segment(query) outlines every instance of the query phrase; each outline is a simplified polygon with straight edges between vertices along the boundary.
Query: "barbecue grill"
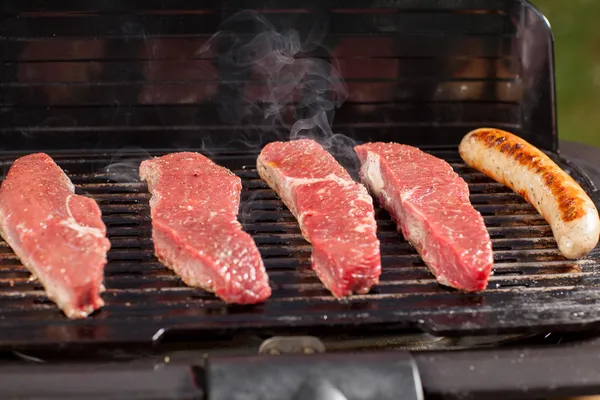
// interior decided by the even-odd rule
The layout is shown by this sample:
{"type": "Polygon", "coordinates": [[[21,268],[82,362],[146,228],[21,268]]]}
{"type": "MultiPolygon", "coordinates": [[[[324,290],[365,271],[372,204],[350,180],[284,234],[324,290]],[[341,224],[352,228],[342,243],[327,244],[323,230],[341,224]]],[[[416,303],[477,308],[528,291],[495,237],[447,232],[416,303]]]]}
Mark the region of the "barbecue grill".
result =
{"type": "MultiPolygon", "coordinates": [[[[599,198],[592,173],[579,156],[561,156],[556,126],[552,37],[548,22],[532,5],[520,0],[395,0],[302,0],[187,2],[182,0],[109,2],[91,0],[59,3],[5,0],[0,6],[1,166],[4,174],[18,156],[36,151],[48,152],[68,174],[79,192],[95,199],[100,205],[112,245],[105,273],[105,308],[84,320],[68,320],[44,294],[7,245],[0,241],[0,392],[8,395],[50,398],[305,399],[422,399],[424,393],[433,398],[508,398],[600,392],[600,364],[596,359],[596,330],[600,321],[600,252],[596,250],[582,260],[568,260],[560,255],[547,222],[515,193],[464,165],[457,153],[458,140],[471,129],[489,125],[516,133],[548,153],[595,198],[599,198]],[[473,205],[482,213],[493,241],[495,268],[486,292],[467,295],[438,285],[414,249],[401,237],[386,211],[376,210],[383,262],[381,282],[370,293],[337,300],[328,293],[310,268],[310,249],[291,214],[256,173],[255,160],[263,143],[289,138],[289,121],[310,115],[300,90],[282,101],[280,117],[266,116],[265,90],[273,89],[259,76],[225,58],[227,41],[210,39],[232,15],[247,8],[271,22],[278,32],[296,32],[304,46],[296,58],[326,61],[338,70],[347,88],[347,97],[333,119],[333,131],[345,134],[331,150],[354,173],[355,163],[343,143],[374,141],[395,141],[418,146],[449,162],[469,184],[473,205]],[[264,304],[250,306],[227,305],[209,293],[188,286],[156,260],[153,251],[147,189],[136,173],[141,159],[181,150],[201,151],[242,178],[243,188],[240,220],[259,246],[274,293],[264,304]]],[[[249,44],[258,32],[244,20],[229,37],[249,44]]]]}

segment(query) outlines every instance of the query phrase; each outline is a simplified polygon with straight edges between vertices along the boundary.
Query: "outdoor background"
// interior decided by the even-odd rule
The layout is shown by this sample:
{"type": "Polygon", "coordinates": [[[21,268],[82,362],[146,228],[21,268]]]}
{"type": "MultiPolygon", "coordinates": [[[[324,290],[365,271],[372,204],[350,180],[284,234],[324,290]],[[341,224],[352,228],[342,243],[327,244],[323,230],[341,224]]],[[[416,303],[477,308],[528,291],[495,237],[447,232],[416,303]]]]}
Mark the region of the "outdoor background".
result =
{"type": "Polygon", "coordinates": [[[545,14],[551,24],[555,39],[556,82],[557,88],[559,138],[594,145],[600,147],[600,26],[597,21],[600,16],[600,0],[531,0],[545,14]]]}

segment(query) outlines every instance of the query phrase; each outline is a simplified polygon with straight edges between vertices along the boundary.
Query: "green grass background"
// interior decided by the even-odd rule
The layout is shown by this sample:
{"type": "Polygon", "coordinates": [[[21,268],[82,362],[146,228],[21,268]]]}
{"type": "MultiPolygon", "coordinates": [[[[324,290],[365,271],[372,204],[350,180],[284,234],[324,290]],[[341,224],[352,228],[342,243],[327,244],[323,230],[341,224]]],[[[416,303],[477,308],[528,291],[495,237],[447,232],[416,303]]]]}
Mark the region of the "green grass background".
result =
{"type": "Polygon", "coordinates": [[[600,113],[598,109],[600,102],[600,26],[598,22],[600,15],[600,0],[533,0],[532,2],[544,13],[550,22],[555,40],[556,89],[557,93],[558,120],[559,138],[600,147],[600,113]]]}

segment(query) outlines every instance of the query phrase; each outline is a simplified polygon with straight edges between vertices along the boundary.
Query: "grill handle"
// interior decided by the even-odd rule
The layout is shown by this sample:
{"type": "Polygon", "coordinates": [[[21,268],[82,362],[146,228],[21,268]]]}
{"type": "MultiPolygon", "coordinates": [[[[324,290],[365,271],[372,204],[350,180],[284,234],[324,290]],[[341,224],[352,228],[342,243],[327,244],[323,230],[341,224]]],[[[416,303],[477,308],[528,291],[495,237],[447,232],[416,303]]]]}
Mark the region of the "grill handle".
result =
{"type": "Polygon", "coordinates": [[[385,400],[424,400],[419,374],[414,359],[407,353],[391,352],[389,353],[372,353],[302,355],[267,356],[251,357],[223,357],[209,358],[207,372],[208,392],[210,400],[385,400]]]}

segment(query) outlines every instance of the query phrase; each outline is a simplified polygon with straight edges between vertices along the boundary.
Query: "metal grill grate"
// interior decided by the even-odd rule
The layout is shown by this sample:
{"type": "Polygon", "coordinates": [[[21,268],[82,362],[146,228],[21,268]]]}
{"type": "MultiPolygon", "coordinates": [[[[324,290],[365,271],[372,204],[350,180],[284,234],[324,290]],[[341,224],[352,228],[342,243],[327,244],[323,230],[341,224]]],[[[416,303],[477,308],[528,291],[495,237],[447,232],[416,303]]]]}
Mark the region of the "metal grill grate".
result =
{"type": "MultiPolygon", "coordinates": [[[[385,210],[377,211],[383,266],[380,284],[369,294],[356,296],[340,301],[329,295],[310,268],[310,247],[301,236],[297,223],[273,192],[258,177],[254,167],[256,153],[225,152],[211,154],[214,161],[235,171],[243,180],[244,187],[240,218],[257,243],[265,262],[273,289],[273,296],[263,304],[255,306],[228,306],[207,292],[189,287],[156,260],[153,253],[147,189],[145,184],[132,180],[115,182],[104,168],[115,161],[110,154],[53,154],[55,159],[69,174],[80,193],[93,197],[100,205],[112,244],[105,273],[105,307],[87,320],[69,321],[45,295],[39,284],[28,280],[29,274],[4,242],[0,243],[0,346],[78,342],[142,342],[160,338],[166,332],[191,332],[213,336],[226,332],[246,329],[296,333],[301,329],[319,329],[329,327],[329,332],[347,332],[352,328],[386,327],[403,330],[418,328],[438,334],[458,334],[516,332],[536,332],[547,328],[564,329],[595,321],[600,317],[600,272],[597,252],[582,260],[566,260],[558,252],[549,227],[538,213],[511,191],[463,165],[455,150],[436,150],[432,154],[445,158],[470,185],[472,203],[483,214],[493,241],[495,266],[488,290],[480,294],[462,294],[437,284],[417,254],[398,232],[385,210]]],[[[124,154],[119,161],[137,167],[140,157],[124,154]]],[[[4,155],[0,163],[5,172],[16,157],[4,155]]]]}

